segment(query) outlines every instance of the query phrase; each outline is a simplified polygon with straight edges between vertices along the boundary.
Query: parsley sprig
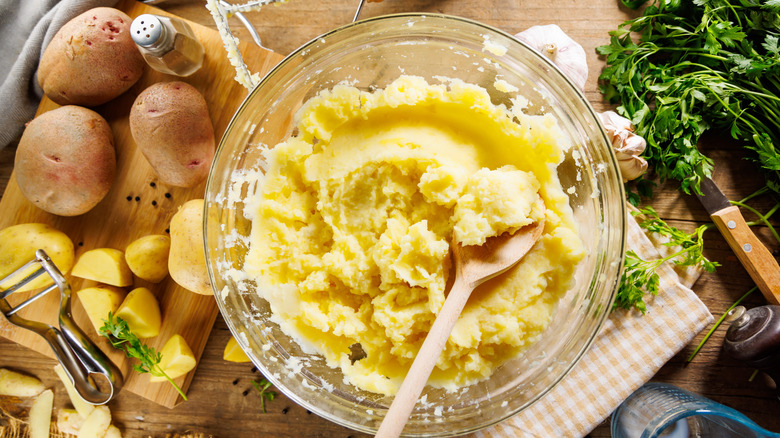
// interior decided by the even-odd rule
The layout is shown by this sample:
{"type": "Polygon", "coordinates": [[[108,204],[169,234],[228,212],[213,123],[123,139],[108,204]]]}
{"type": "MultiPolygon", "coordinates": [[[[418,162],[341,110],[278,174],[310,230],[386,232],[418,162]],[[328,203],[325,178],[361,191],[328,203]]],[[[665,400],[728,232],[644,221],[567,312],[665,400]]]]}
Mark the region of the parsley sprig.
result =
{"type": "Polygon", "coordinates": [[[188,399],[181,389],[164,371],[159,365],[163,356],[153,348],[142,343],[136,335],[131,332],[127,323],[120,317],[116,317],[109,311],[108,318],[103,320],[104,324],[99,330],[99,334],[107,338],[113,347],[123,351],[128,358],[135,358],[140,362],[131,366],[139,373],[149,373],[154,376],[163,377],[176,389],[185,401],[188,399]]]}
{"type": "MultiPolygon", "coordinates": [[[[598,53],[606,57],[607,66],[600,76],[600,90],[610,102],[619,103],[618,112],[633,121],[637,133],[648,141],[644,155],[661,179],[678,179],[685,193],[698,192],[701,177],[711,177],[713,162],[700,152],[697,145],[702,134],[712,128],[728,133],[751,151],[750,157],[766,171],[766,185],[780,194],[780,152],[775,148],[780,142],[780,0],[656,0],[647,6],[641,16],[623,23],[617,30],[610,32],[610,43],[597,48],[598,53]]],[[[645,2],[640,0],[622,0],[627,6],[636,8],[645,2]]]]}
{"type": "Polygon", "coordinates": [[[651,232],[664,236],[668,239],[663,245],[680,249],[667,256],[652,260],[644,260],[631,250],[627,251],[623,273],[613,308],[635,309],[644,314],[647,310],[644,298],[646,292],[657,296],[659,288],[660,279],[656,269],[668,261],[680,266],[698,266],[709,272],[713,272],[719,264],[709,260],[703,256],[703,233],[712,225],[708,224],[699,226],[693,233],[689,234],[667,224],[661,219],[652,207],[648,206],[631,213],[635,216],[641,215],[645,218],[638,223],[641,227],[651,232]]]}
{"type": "Polygon", "coordinates": [[[259,380],[254,380],[250,383],[256,388],[260,395],[261,402],[261,406],[263,413],[266,413],[266,409],[265,400],[273,401],[276,396],[276,392],[268,390],[272,388],[272,384],[264,378],[260,378],[259,380]]]}

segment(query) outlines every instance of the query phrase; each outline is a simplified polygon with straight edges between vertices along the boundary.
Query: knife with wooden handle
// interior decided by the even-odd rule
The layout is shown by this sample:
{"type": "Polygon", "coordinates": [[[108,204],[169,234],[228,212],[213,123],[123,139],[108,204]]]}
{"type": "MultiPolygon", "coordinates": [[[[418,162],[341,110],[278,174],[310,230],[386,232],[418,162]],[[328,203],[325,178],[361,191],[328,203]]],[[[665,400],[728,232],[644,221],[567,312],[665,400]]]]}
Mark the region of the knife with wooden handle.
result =
{"type": "Polygon", "coordinates": [[[700,186],[702,194],[697,196],[715,224],[752,279],[770,304],[780,304],[780,267],[774,257],[755,235],[747,224],[738,207],[731,204],[723,193],[711,179],[703,177],[700,186]]]}

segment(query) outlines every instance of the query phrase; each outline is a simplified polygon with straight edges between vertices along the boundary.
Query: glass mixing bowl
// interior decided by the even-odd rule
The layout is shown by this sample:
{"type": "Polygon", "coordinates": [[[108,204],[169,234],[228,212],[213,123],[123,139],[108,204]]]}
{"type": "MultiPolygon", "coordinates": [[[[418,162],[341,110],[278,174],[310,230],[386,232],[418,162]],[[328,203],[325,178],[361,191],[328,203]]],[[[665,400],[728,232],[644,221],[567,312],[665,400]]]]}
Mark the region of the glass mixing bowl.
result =
{"type": "Polygon", "coordinates": [[[242,177],[264,171],[263,150],[289,137],[294,131],[294,114],[308,98],[345,80],[363,90],[382,88],[402,74],[421,76],[433,83],[438,75],[458,79],[487,88],[494,103],[510,105],[509,94],[496,91],[493,84],[500,77],[528,100],[526,114],[552,114],[573,144],[557,171],[563,188],[573,188],[569,199],[588,252],[576,271],[576,284],[557,304],[552,321],[540,340],[519,356],[498,368],[488,379],[453,393],[427,387],[423,393],[427,403],[418,403],[403,433],[409,436],[455,436],[484,428],[522,411],[552,389],[569,372],[594,339],[610,311],[619,280],[625,244],[625,219],[624,192],[616,160],[598,117],[583,95],[549,60],[506,33],[464,18],[429,14],[401,14],[370,19],[344,26],[308,43],[290,55],[264,77],[239,108],[222,138],[208,179],[204,229],[211,277],[220,311],[240,345],[260,371],[287,397],[324,418],[359,431],[374,434],[393,398],[360,390],[345,382],[341,370],[329,368],[321,358],[305,351],[272,321],[268,303],[256,294],[254,281],[241,273],[252,223],[244,216],[245,201],[258,187],[242,177]]]}

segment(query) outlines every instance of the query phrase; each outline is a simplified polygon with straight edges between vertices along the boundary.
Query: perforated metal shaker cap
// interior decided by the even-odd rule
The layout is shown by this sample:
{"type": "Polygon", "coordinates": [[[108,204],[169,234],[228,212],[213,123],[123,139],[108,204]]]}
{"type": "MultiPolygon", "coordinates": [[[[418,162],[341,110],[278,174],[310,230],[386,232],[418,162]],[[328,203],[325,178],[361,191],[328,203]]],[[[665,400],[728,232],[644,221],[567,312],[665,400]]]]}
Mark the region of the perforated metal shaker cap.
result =
{"type": "Polygon", "coordinates": [[[159,19],[155,15],[147,14],[143,14],[135,18],[131,24],[130,29],[132,39],[139,45],[143,47],[148,47],[158,42],[163,32],[163,26],[159,19]]]}

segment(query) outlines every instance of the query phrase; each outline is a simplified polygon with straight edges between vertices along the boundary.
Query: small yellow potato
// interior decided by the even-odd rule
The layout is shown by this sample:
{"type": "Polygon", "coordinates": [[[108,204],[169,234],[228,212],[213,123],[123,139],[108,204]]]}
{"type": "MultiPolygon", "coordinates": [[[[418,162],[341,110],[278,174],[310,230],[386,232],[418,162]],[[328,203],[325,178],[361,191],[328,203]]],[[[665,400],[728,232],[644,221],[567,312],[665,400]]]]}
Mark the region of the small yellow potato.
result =
{"type": "MultiPolygon", "coordinates": [[[[74,246],[70,238],[62,232],[48,225],[40,223],[27,223],[10,226],[0,231],[0,279],[4,278],[34,259],[36,249],[43,249],[62,273],[65,274],[71,270],[75,257],[74,246]]],[[[52,285],[54,281],[45,273],[20,289],[20,291],[27,291],[52,285]]],[[[34,266],[20,275],[0,283],[0,289],[7,289],[39,267],[34,266]]]]}
{"type": "Polygon", "coordinates": [[[241,363],[250,362],[250,359],[248,357],[238,344],[235,338],[231,337],[227,343],[223,355],[223,359],[227,361],[241,363]]]}
{"type": "Polygon", "coordinates": [[[74,388],[73,384],[62,366],[58,364],[54,367],[54,371],[63,383],[64,386],[72,404],[81,418],[87,418],[95,408],[95,406],[85,401],[74,388]]]}
{"type": "Polygon", "coordinates": [[[203,240],[203,217],[204,199],[195,199],[184,203],[173,217],[170,225],[171,247],[168,265],[170,275],[177,284],[195,293],[206,295],[212,295],[213,293],[207,270],[203,240]]]}
{"type": "Polygon", "coordinates": [[[107,320],[109,312],[116,314],[126,296],[126,292],[120,288],[108,285],[101,285],[93,287],[87,288],[80,290],[77,294],[78,298],[85,310],[96,332],[99,333],[99,329],[104,325],[104,320],[107,320]]]}
{"type": "Polygon", "coordinates": [[[48,438],[50,430],[53,404],[53,392],[48,389],[39,394],[38,396],[30,407],[28,423],[29,423],[29,438],[48,438]]]}
{"type": "Polygon", "coordinates": [[[121,438],[122,436],[120,429],[113,425],[110,425],[106,431],[106,432],[103,438],[121,438]]]}
{"type": "Polygon", "coordinates": [[[80,438],[100,438],[104,437],[111,423],[111,414],[109,408],[104,405],[96,406],[93,410],[84,420],[79,430],[77,437],[80,438]]]}
{"type": "Polygon", "coordinates": [[[58,409],[56,425],[59,431],[64,434],[77,435],[83,422],[83,417],[74,409],[65,409],[58,409]]]}
{"type": "MultiPolygon", "coordinates": [[[[162,357],[159,365],[164,372],[172,379],[182,376],[196,367],[196,360],[190,348],[182,336],[175,334],[168,340],[160,351],[162,357]]],[[[163,376],[150,376],[150,382],[156,382],[167,381],[163,376]]]]}
{"type": "Polygon", "coordinates": [[[171,242],[170,237],[163,235],[147,235],[132,242],[125,250],[125,259],[130,269],[137,277],[154,283],[158,283],[164,279],[168,274],[168,265],[171,242]]]}
{"type": "Polygon", "coordinates": [[[140,287],[133,290],[129,293],[116,311],[115,316],[121,318],[126,321],[131,332],[140,338],[149,338],[159,335],[161,324],[161,317],[159,304],[156,298],[150,290],[144,287],[140,287]]]}
{"type": "Polygon", "coordinates": [[[111,248],[98,248],[86,252],[79,258],[74,266],[71,274],[74,276],[99,282],[119,287],[124,287],[132,285],[133,281],[133,275],[125,260],[124,253],[119,250],[111,248]]]}
{"type": "Polygon", "coordinates": [[[0,368],[0,395],[20,397],[31,397],[36,396],[46,389],[42,382],[38,379],[34,377],[22,374],[6,369],[0,368]]]}

